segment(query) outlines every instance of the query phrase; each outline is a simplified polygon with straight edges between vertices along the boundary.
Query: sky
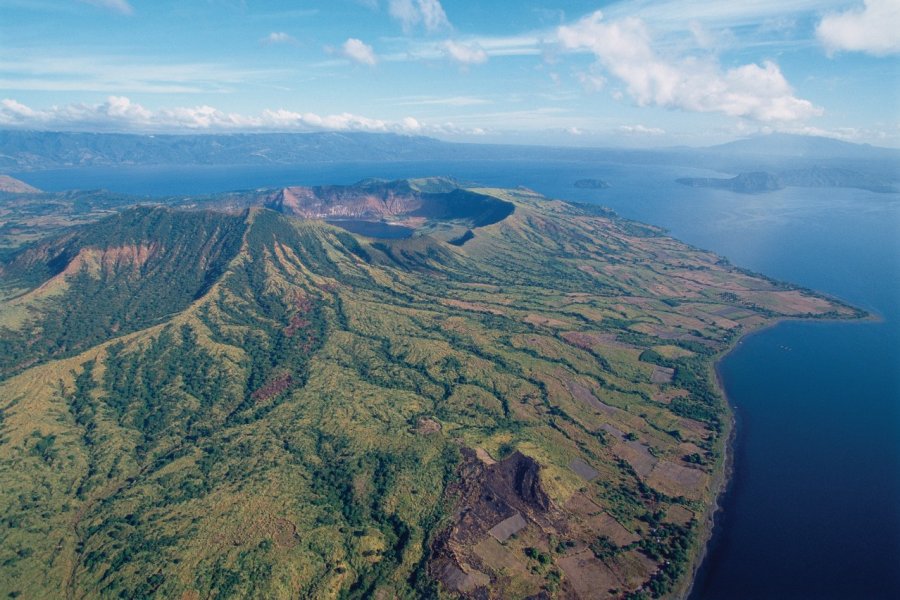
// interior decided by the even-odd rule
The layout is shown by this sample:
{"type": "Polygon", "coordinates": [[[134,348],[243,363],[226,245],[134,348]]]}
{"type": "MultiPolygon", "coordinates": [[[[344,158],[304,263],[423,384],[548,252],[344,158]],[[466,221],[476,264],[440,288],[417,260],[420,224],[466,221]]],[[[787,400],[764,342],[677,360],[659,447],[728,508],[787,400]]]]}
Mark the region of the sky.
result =
{"type": "Polygon", "coordinates": [[[595,146],[701,146],[773,131],[811,134],[900,148],[900,0],[638,0],[614,2],[571,0],[331,0],[327,1],[179,0],[0,0],[0,128],[165,133],[276,131],[383,131],[460,141],[595,146]]]}

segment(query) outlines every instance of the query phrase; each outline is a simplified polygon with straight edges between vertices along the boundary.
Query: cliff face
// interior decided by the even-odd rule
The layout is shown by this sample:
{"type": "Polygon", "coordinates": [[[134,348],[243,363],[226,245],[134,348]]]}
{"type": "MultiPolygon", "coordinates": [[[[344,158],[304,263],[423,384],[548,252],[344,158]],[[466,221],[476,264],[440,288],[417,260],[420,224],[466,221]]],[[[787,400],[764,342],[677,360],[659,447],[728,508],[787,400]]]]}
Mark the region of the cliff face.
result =
{"type": "Polygon", "coordinates": [[[410,218],[420,218],[445,221],[467,221],[471,226],[480,227],[499,222],[511,214],[514,209],[512,204],[496,198],[459,188],[449,180],[434,179],[409,181],[405,180],[391,182],[376,180],[365,181],[349,186],[289,187],[266,194],[257,202],[263,206],[284,214],[310,219],[339,219],[390,220],[410,218]]]}
{"type": "Polygon", "coordinates": [[[407,186],[398,186],[386,184],[371,186],[286,187],[264,201],[264,206],[285,214],[307,218],[323,219],[328,218],[390,218],[414,212],[423,206],[422,195],[407,186]]]}

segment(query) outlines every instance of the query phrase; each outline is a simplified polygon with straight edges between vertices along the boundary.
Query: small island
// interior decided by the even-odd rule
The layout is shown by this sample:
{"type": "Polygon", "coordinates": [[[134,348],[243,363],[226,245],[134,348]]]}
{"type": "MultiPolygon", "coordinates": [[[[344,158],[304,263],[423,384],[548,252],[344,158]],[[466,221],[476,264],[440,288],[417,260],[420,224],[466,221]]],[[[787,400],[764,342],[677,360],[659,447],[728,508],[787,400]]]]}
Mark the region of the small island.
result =
{"type": "Polygon", "coordinates": [[[574,187],[578,189],[606,189],[610,187],[610,184],[606,181],[600,179],[590,178],[586,178],[584,179],[580,179],[574,182],[574,187]]]}
{"type": "Polygon", "coordinates": [[[748,173],[742,173],[732,178],[680,178],[676,180],[677,183],[691,187],[721,189],[744,194],[753,194],[769,192],[782,189],[784,186],[778,177],[770,173],[764,172],[752,172],[748,173]]]}

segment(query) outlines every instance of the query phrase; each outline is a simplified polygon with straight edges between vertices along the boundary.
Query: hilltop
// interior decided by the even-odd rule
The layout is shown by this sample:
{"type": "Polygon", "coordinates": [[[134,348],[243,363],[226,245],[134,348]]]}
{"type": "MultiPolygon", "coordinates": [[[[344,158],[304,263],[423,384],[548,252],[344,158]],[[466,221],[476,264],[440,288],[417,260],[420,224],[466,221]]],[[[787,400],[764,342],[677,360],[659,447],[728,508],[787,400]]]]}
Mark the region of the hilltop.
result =
{"type": "Polygon", "coordinates": [[[50,231],[9,253],[0,264],[0,357],[0,593],[25,597],[381,597],[658,597],[684,587],[704,541],[706,516],[718,491],[730,418],[711,371],[713,360],[743,335],[780,318],[856,318],[860,313],[833,300],[735,268],[722,259],[603,209],[546,199],[530,191],[470,187],[439,179],[396,182],[366,181],[355,186],[264,190],[181,200],[182,206],[111,207],[74,227],[50,231]],[[404,240],[362,236],[322,220],[336,214],[373,223],[401,222],[412,231],[404,240]]]}

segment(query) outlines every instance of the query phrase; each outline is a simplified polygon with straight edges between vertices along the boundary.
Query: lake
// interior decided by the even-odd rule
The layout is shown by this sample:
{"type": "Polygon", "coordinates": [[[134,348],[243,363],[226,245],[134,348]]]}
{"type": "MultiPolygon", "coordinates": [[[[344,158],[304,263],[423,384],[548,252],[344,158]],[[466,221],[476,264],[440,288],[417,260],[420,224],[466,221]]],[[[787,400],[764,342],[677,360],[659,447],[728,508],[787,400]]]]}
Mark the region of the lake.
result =
{"type": "Polygon", "coordinates": [[[412,236],[415,230],[408,227],[386,223],[378,221],[372,221],[352,219],[334,219],[326,221],[330,224],[360,235],[372,238],[385,239],[406,239],[412,236]]]}
{"type": "Polygon", "coordinates": [[[900,197],[857,190],[790,188],[769,194],[749,196],[724,191],[688,188],[673,183],[676,177],[720,175],[699,169],[639,166],[613,163],[461,161],[445,163],[340,164],[238,168],[99,168],[12,174],[47,190],[100,187],[144,195],[183,194],[297,184],[349,183],[371,176],[390,178],[447,175],[492,186],[525,186],[551,196],[607,205],[623,216],[668,228],[676,238],[728,257],[735,264],[837,296],[881,316],[881,321],[864,323],[786,322],[745,339],[720,365],[724,386],[739,418],[734,477],[716,527],[710,554],[698,577],[693,598],[900,598],[900,265],[900,197]],[[573,181],[586,178],[604,179],[612,187],[600,190],[575,189],[573,181]]]}

